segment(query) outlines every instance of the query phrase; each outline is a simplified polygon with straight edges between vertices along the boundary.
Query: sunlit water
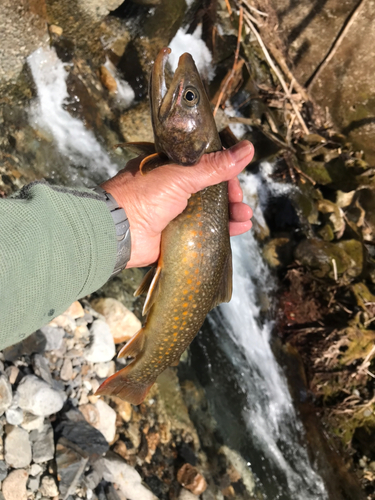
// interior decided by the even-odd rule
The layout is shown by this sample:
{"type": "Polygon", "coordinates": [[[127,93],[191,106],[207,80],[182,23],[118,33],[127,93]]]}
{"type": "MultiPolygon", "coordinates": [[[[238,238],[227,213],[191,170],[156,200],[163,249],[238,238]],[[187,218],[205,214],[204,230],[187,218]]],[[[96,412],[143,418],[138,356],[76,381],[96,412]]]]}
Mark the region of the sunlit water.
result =
{"type": "MultiPolygon", "coordinates": [[[[261,296],[268,297],[274,287],[274,280],[262,258],[260,250],[252,231],[232,239],[233,263],[233,296],[230,303],[221,305],[218,309],[212,312],[209,319],[213,331],[232,365],[227,368],[236,378],[245,402],[242,408],[242,419],[245,423],[252,445],[257,450],[245,457],[251,469],[255,460],[271,464],[271,471],[264,470],[268,466],[262,467],[264,475],[268,475],[267,480],[268,486],[263,494],[270,500],[282,499],[289,500],[322,500],[328,498],[323,482],[310,463],[306,448],[302,443],[303,429],[296,415],[285,378],[274,356],[270,346],[270,336],[273,325],[270,321],[261,321],[259,301],[261,296]],[[232,341],[235,349],[225,339],[223,329],[232,341]]],[[[263,189],[263,204],[269,191],[273,192],[286,188],[270,183],[265,187],[270,166],[265,164],[261,170],[262,175],[255,176],[251,174],[243,175],[241,180],[245,198],[249,203],[253,204],[255,190],[263,189]]],[[[262,220],[261,206],[255,205],[255,215],[262,220]]],[[[262,486],[263,479],[258,475],[259,482],[262,486]]]]}
{"type": "MultiPolygon", "coordinates": [[[[261,474],[255,472],[264,495],[268,500],[323,500],[328,498],[322,481],[309,461],[306,449],[302,444],[303,430],[294,410],[286,381],[277,363],[270,347],[270,337],[272,322],[260,322],[259,296],[268,296],[273,291],[274,281],[262,259],[260,251],[252,232],[243,235],[232,239],[234,286],[233,298],[229,304],[222,305],[209,316],[209,321],[220,345],[227,358],[227,368],[236,381],[245,402],[241,408],[241,418],[245,425],[248,436],[243,437],[244,442],[250,439],[253,452],[243,454],[251,469],[256,469],[255,461],[264,463],[261,474]]],[[[118,169],[92,132],[88,131],[80,120],[71,116],[63,107],[68,97],[65,68],[53,49],[38,49],[28,59],[38,96],[30,115],[32,124],[49,132],[53,137],[59,150],[71,164],[79,166],[86,165],[91,172],[99,170],[109,176],[114,175],[118,169]]],[[[242,180],[245,198],[253,207],[258,223],[263,224],[261,205],[265,203],[268,193],[288,189],[270,182],[267,177],[271,168],[269,164],[264,164],[260,175],[243,175],[242,180]]],[[[120,96],[128,106],[132,97],[125,83],[120,87],[126,90],[125,94],[120,96]]]]}

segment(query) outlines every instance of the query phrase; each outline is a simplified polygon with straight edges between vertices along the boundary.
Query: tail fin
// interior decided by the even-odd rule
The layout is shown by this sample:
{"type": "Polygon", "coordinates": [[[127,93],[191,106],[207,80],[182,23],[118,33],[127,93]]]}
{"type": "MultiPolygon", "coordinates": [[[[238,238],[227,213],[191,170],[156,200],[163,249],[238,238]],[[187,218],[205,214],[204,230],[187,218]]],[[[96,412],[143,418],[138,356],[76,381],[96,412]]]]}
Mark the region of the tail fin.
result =
{"type": "Polygon", "coordinates": [[[94,395],[99,395],[117,396],[122,399],[135,405],[141,404],[147,395],[155,380],[148,384],[143,384],[139,383],[135,380],[129,379],[128,376],[132,368],[132,363],[127,366],[104,381],[94,395]]]}

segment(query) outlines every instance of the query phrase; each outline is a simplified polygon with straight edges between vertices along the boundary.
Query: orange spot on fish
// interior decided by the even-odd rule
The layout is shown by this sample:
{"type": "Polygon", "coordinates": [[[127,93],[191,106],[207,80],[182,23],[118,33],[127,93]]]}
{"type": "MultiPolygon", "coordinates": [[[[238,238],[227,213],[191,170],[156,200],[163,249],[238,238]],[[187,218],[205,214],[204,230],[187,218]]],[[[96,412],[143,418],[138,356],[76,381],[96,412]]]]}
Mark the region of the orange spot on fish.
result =
{"type": "Polygon", "coordinates": [[[173,329],[177,329],[178,328],[177,325],[173,325],[173,329]]]}
{"type": "MultiPolygon", "coordinates": [[[[198,222],[198,226],[201,227],[202,227],[203,223],[202,222],[198,222]]],[[[199,235],[201,235],[204,233],[200,232],[201,233],[203,233],[199,235]]]]}
{"type": "Polygon", "coordinates": [[[189,291],[185,289],[184,291],[183,289],[183,293],[185,296],[188,292],[189,291]]]}
{"type": "Polygon", "coordinates": [[[168,341],[168,338],[164,338],[163,340],[164,342],[168,341]]]}
{"type": "Polygon", "coordinates": [[[197,286],[201,285],[201,281],[197,281],[196,285],[197,283],[197,286]]]}
{"type": "Polygon", "coordinates": [[[177,342],[178,339],[174,339],[173,342],[177,342]]]}
{"type": "Polygon", "coordinates": [[[197,245],[198,248],[200,249],[202,246],[200,242],[198,242],[197,245]]]}
{"type": "Polygon", "coordinates": [[[184,316],[188,314],[187,311],[185,311],[182,313],[184,316]]]}
{"type": "Polygon", "coordinates": [[[188,298],[190,300],[192,300],[193,296],[191,295],[189,295],[188,298]]]}
{"type": "Polygon", "coordinates": [[[199,269],[197,267],[195,270],[195,274],[198,274],[199,273],[199,269]]]}
{"type": "Polygon", "coordinates": [[[198,235],[197,234],[197,231],[195,230],[193,231],[191,231],[191,235],[194,236],[198,235]]]}
{"type": "Polygon", "coordinates": [[[192,283],[192,279],[188,279],[187,282],[187,284],[191,284],[192,283]]]}
{"type": "Polygon", "coordinates": [[[193,252],[192,255],[193,258],[197,258],[198,255],[197,252],[193,252]]]}
{"type": "Polygon", "coordinates": [[[193,304],[193,308],[196,308],[198,306],[195,304],[193,304]]]}
{"type": "Polygon", "coordinates": [[[189,266],[192,267],[193,267],[193,263],[190,263],[189,266]]]}
{"type": "Polygon", "coordinates": [[[175,321],[179,320],[179,317],[177,316],[175,317],[174,318],[175,321]]]}
{"type": "Polygon", "coordinates": [[[178,333],[176,332],[174,332],[173,335],[175,337],[177,337],[178,333]]]}
{"type": "Polygon", "coordinates": [[[187,270],[185,270],[184,273],[185,275],[189,275],[189,271],[187,270]]]}
{"type": "Polygon", "coordinates": [[[197,218],[201,217],[201,213],[197,213],[196,216],[197,218]]]}
{"type": "Polygon", "coordinates": [[[188,307],[188,303],[186,301],[184,304],[183,302],[183,307],[188,307]]]}

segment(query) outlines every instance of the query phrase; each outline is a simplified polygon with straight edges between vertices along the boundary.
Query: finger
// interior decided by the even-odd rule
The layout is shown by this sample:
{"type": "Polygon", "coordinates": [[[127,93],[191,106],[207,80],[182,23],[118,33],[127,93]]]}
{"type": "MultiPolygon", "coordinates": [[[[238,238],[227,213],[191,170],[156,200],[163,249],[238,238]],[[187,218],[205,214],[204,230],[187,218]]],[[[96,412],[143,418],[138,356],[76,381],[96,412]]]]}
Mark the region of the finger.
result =
{"type": "Polygon", "coordinates": [[[242,222],[230,222],[229,225],[229,230],[230,236],[235,236],[240,235],[250,230],[252,226],[252,222],[249,220],[250,221],[242,222]]]}
{"type": "Polygon", "coordinates": [[[228,194],[229,202],[233,202],[234,203],[238,202],[242,202],[243,196],[243,194],[238,177],[235,177],[235,178],[228,181],[228,194]]]}
{"type": "Polygon", "coordinates": [[[234,222],[244,222],[250,220],[252,216],[253,215],[252,210],[247,204],[240,202],[238,203],[231,203],[229,204],[229,208],[230,220],[234,222]]]}
{"type": "Polygon", "coordinates": [[[254,153],[254,146],[248,141],[242,141],[231,148],[221,151],[203,155],[201,159],[197,165],[187,168],[183,168],[180,172],[180,183],[188,192],[193,193],[197,192],[209,186],[233,179],[236,176],[249,164],[253,157],[254,153]]]}

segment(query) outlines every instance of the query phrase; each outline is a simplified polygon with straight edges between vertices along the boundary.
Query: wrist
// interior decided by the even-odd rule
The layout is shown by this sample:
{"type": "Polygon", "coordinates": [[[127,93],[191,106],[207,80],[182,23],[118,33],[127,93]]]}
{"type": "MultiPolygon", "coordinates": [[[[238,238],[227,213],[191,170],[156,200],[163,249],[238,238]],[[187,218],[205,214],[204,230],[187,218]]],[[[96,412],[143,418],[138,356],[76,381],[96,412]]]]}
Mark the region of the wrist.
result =
{"type": "Polygon", "coordinates": [[[113,195],[102,186],[97,186],[92,190],[94,191],[102,196],[112,217],[115,227],[117,243],[117,252],[115,265],[111,277],[116,275],[125,268],[130,259],[131,251],[131,238],[129,221],[124,208],[120,207],[113,195]]]}

